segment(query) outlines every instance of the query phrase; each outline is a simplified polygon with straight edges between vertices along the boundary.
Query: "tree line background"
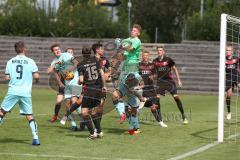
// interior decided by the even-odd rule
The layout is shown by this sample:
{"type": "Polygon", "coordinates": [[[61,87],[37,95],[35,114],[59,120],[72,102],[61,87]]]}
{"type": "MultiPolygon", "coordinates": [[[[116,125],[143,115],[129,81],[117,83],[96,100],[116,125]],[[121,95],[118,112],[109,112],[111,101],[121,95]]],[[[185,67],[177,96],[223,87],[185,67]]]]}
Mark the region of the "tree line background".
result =
{"type": "MultiPolygon", "coordinates": [[[[96,0],[60,0],[60,6],[57,11],[53,8],[43,8],[38,6],[36,0],[5,0],[5,3],[0,3],[0,35],[29,36],[54,37],[68,37],[91,38],[103,38],[126,37],[128,36],[128,11],[127,4],[128,0],[120,0],[121,4],[117,6],[119,20],[114,23],[109,15],[109,10],[99,4],[95,4],[96,0]]],[[[131,13],[131,23],[139,23],[143,28],[143,33],[141,37],[143,42],[155,42],[155,29],[158,28],[158,37],[157,42],[172,43],[180,42],[183,37],[189,40],[200,40],[219,41],[220,22],[220,14],[225,13],[240,17],[240,0],[204,0],[204,13],[202,19],[200,15],[200,0],[131,0],[132,4],[131,13]]]]}

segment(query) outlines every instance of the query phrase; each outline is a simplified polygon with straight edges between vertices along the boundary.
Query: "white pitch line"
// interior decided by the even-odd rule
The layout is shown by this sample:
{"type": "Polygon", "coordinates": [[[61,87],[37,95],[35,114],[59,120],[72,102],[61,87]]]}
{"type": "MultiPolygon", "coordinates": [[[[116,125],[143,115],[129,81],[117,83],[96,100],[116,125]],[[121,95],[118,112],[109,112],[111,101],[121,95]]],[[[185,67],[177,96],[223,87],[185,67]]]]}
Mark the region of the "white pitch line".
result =
{"type": "MultiPolygon", "coordinates": [[[[3,118],[6,119],[14,119],[25,118],[25,116],[23,115],[21,115],[19,116],[7,118],[3,118]]],[[[51,115],[49,114],[37,114],[32,116],[34,116],[35,117],[42,116],[51,115]]]]}
{"type": "MultiPolygon", "coordinates": [[[[178,160],[194,155],[205,151],[209,149],[218,145],[219,143],[220,145],[220,143],[216,141],[216,142],[211,143],[206,145],[199,148],[185,153],[175,157],[168,159],[169,160],[178,160]]],[[[230,136],[226,138],[228,140],[236,137],[240,135],[238,134],[234,134],[236,135],[230,135],[230,136]]]]}
{"type": "Polygon", "coordinates": [[[52,158],[61,158],[59,159],[63,158],[76,159],[83,159],[98,160],[139,160],[141,159],[136,159],[120,158],[114,158],[98,157],[94,157],[90,156],[92,157],[84,156],[76,156],[78,157],[74,156],[60,155],[54,155],[38,154],[28,154],[12,153],[0,153],[0,155],[15,156],[30,157],[37,157],[52,158]]]}

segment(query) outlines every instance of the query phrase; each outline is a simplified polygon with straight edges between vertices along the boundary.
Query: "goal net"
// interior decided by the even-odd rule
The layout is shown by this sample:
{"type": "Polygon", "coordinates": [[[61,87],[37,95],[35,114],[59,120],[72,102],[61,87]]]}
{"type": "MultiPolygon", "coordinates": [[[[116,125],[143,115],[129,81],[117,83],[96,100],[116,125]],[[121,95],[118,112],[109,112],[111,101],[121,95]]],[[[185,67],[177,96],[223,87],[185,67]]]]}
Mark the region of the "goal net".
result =
{"type": "Polygon", "coordinates": [[[240,67],[239,63],[240,57],[240,18],[225,14],[221,14],[221,21],[220,44],[220,54],[219,77],[219,89],[218,112],[218,142],[222,142],[226,140],[236,141],[239,137],[239,117],[240,113],[237,107],[240,105],[239,100],[240,78],[239,79],[240,67]],[[238,87],[239,84],[239,89],[238,87]]]}

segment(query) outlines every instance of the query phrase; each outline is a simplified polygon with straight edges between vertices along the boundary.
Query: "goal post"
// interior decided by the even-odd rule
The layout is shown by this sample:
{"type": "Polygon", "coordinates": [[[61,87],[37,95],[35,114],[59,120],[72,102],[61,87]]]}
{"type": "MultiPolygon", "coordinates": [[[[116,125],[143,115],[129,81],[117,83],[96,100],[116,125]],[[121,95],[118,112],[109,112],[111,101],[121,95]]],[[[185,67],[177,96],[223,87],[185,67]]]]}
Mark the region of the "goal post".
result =
{"type": "MultiPolygon", "coordinates": [[[[222,14],[221,17],[220,39],[220,43],[219,68],[219,82],[218,103],[218,142],[221,143],[224,141],[224,115],[225,101],[226,73],[225,69],[226,61],[226,50],[227,46],[231,46],[233,50],[231,51],[234,52],[234,48],[237,55],[236,55],[239,61],[240,57],[240,18],[230,15],[226,14],[222,14]]],[[[238,99],[239,95],[237,86],[234,86],[237,88],[237,92],[235,97],[237,97],[235,101],[235,111],[234,116],[236,120],[235,125],[236,123],[236,128],[234,132],[237,132],[238,116],[238,99]]],[[[237,85],[240,81],[240,79],[237,78],[237,85]]],[[[231,78],[231,83],[234,82],[233,78],[232,80],[231,78]]],[[[231,120],[229,124],[231,127],[231,120]]],[[[231,135],[230,130],[229,131],[229,135],[231,135]]],[[[239,62],[238,60],[238,64],[239,66],[239,62]]]]}
{"type": "Polygon", "coordinates": [[[223,142],[224,136],[224,108],[225,90],[225,56],[227,37],[227,14],[222,14],[221,16],[221,20],[220,39],[220,49],[219,68],[219,83],[218,108],[218,142],[223,142]]]}

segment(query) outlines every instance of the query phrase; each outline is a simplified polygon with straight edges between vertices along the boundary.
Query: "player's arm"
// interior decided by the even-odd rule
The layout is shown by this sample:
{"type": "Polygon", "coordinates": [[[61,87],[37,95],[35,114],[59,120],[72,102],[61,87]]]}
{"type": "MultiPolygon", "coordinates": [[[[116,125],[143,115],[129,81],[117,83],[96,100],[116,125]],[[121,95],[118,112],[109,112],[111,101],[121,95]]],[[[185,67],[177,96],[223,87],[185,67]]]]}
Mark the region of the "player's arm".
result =
{"type": "Polygon", "coordinates": [[[101,76],[103,88],[103,90],[107,91],[106,90],[106,82],[104,73],[102,69],[99,69],[99,72],[101,76]]]}
{"type": "Polygon", "coordinates": [[[36,83],[40,82],[39,81],[40,76],[38,72],[34,72],[33,74],[33,78],[34,78],[36,83]]]}
{"type": "Polygon", "coordinates": [[[5,74],[5,79],[6,81],[10,81],[10,75],[9,74],[5,74]]]}
{"type": "Polygon", "coordinates": [[[47,74],[53,73],[54,67],[55,66],[49,66],[47,69],[47,74]]]}
{"type": "Polygon", "coordinates": [[[66,86],[62,83],[61,79],[60,75],[59,75],[57,70],[55,69],[54,68],[53,73],[54,75],[60,88],[64,88],[66,86]]]}
{"type": "Polygon", "coordinates": [[[174,65],[172,68],[174,71],[177,78],[179,87],[182,87],[182,83],[180,77],[177,67],[174,65]]]}
{"type": "Polygon", "coordinates": [[[73,70],[77,69],[79,62],[76,58],[74,58],[71,60],[73,64],[73,67],[70,68],[69,71],[75,71],[73,70]]]}

